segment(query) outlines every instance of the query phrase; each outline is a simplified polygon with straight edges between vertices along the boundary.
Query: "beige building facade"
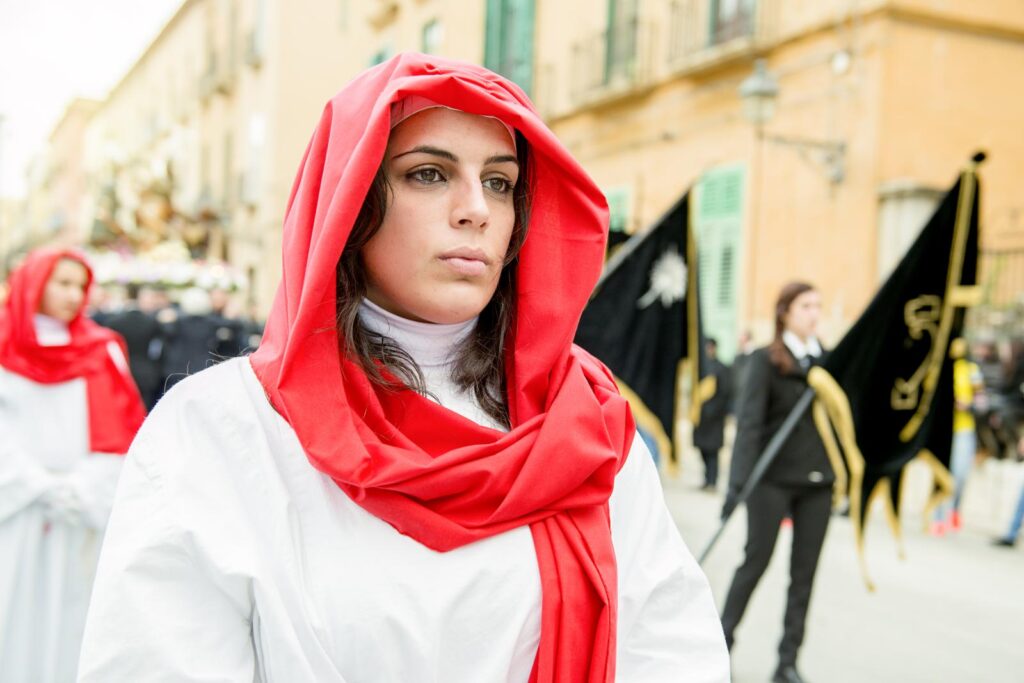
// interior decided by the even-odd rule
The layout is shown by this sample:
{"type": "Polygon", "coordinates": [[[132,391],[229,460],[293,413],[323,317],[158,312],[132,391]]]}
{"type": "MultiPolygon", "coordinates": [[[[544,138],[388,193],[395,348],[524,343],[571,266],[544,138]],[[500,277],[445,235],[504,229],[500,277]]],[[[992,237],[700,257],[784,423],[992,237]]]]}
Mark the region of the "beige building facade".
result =
{"type": "Polygon", "coordinates": [[[605,191],[612,209],[612,229],[628,232],[644,229],[692,186],[706,325],[728,358],[740,331],[751,328],[761,342],[770,334],[774,296],[784,281],[803,279],[818,284],[826,300],[825,340],[833,343],[857,316],[970,155],[980,148],[990,153],[983,170],[983,246],[990,250],[1024,249],[1024,200],[1017,188],[1024,179],[1023,97],[1011,75],[1024,72],[1024,10],[1018,0],[672,0],[338,0],[188,0],[92,117],[84,133],[83,158],[93,203],[81,210],[100,222],[81,229],[83,240],[110,223],[120,230],[188,230],[212,258],[224,257],[247,277],[250,296],[262,312],[267,310],[280,273],[281,224],[294,173],[325,102],[358,72],[401,51],[419,50],[484,64],[511,77],[526,89],[549,124],[605,191]],[[747,115],[739,87],[753,72],[758,57],[779,86],[772,117],[755,125],[747,115]]]}

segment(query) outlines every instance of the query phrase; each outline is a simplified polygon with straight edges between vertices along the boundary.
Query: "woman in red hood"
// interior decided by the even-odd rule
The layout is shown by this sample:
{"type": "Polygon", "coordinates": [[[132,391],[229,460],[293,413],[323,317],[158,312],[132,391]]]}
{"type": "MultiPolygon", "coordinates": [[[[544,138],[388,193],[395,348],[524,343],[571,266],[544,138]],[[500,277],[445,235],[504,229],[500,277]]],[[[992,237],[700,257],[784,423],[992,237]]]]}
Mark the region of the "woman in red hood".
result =
{"type": "Polygon", "coordinates": [[[571,344],[577,322],[602,266],[608,212],[601,193],[541,121],[521,89],[481,67],[422,55],[401,55],[364,73],[328,103],[298,172],[285,220],[283,277],[261,347],[251,358],[225,362],[184,381],[165,397],[139,435],[125,472],[90,612],[79,680],[345,681],[726,681],[729,663],[707,582],[683,545],[665,507],[656,472],[607,369],[571,344]]]}
{"type": "Polygon", "coordinates": [[[92,272],[79,254],[61,250],[41,250],[31,253],[9,279],[9,294],[0,311],[0,681],[49,683],[73,680],[93,575],[123,456],[144,417],[144,409],[128,368],[122,339],[115,333],[100,327],[82,315],[92,272]]]}

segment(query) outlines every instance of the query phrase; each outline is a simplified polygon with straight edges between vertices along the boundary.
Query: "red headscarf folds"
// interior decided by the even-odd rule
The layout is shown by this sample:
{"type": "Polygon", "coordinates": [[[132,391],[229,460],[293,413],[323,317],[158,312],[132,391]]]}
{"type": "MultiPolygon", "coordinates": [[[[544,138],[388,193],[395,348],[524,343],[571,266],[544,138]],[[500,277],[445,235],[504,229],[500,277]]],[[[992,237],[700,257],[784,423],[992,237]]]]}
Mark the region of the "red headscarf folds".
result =
{"type": "Polygon", "coordinates": [[[250,360],[273,405],[293,427],[313,466],[330,476],[354,501],[404,534],[442,552],[527,524],[531,527],[543,586],[541,641],[531,681],[602,682],[614,680],[617,580],[607,501],[634,437],[634,423],[607,369],[571,344],[577,323],[603,265],[608,209],[599,189],[542,122],[523,91],[508,81],[478,66],[423,55],[403,54],[363,73],[328,103],[305,154],[292,191],[284,227],[283,276],[261,346],[250,360]],[[421,97],[464,112],[494,117],[523,133],[530,145],[533,178],[531,218],[517,273],[517,315],[507,346],[506,367],[511,430],[506,433],[479,426],[413,392],[377,393],[357,364],[340,357],[335,320],[335,269],[374,174],[382,160],[389,136],[391,104],[409,97],[421,97]]]}
{"type": "Polygon", "coordinates": [[[102,327],[85,317],[81,309],[69,325],[70,342],[66,345],[44,346],[37,341],[34,320],[48,280],[57,262],[63,258],[81,263],[88,273],[87,289],[93,278],[92,272],[84,258],[74,251],[42,249],[32,252],[10,276],[8,297],[0,313],[0,366],[38,383],[55,384],[81,378],[86,379],[90,451],[96,452],[124,454],[145,417],[145,410],[133,379],[115,364],[108,349],[109,342],[115,342],[125,351],[125,341],[116,332],[102,327]]]}

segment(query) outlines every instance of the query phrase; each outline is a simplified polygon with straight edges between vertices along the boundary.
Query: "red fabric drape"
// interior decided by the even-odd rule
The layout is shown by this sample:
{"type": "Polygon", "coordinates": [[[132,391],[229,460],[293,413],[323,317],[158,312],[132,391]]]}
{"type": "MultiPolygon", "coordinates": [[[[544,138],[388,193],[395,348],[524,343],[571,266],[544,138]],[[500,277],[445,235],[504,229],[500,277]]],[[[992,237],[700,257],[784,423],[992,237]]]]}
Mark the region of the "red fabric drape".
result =
{"type": "Polygon", "coordinates": [[[85,317],[81,309],[69,325],[70,341],[67,345],[45,346],[38,344],[34,321],[47,281],[57,262],[65,258],[80,262],[88,271],[88,283],[92,283],[92,272],[84,258],[72,250],[40,249],[31,253],[9,277],[9,294],[4,306],[0,310],[0,364],[6,369],[39,383],[54,384],[84,377],[87,389],[90,448],[93,452],[125,453],[145,417],[145,410],[135,383],[129,374],[116,366],[108,349],[108,344],[115,341],[125,353],[125,342],[116,332],[102,327],[85,317]]]}
{"type": "Polygon", "coordinates": [[[293,427],[313,466],[331,477],[354,501],[404,534],[443,552],[529,523],[534,538],[543,591],[541,640],[532,680],[558,683],[613,681],[617,582],[607,503],[617,471],[622,467],[635,434],[631,414],[605,367],[571,344],[578,321],[602,267],[607,231],[607,204],[598,188],[542,122],[525,94],[512,83],[478,66],[423,55],[403,54],[364,73],[328,102],[297,174],[284,223],[283,276],[261,346],[250,360],[273,405],[293,427]],[[465,112],[496,117],[526,136],[532,157],[532,213],[517,272],[517,316],[509,339],[506,367],[512,429],[507,434],[475,424],[413,392],[378,393],[356,364],[339,357],[335,317],[335,268],[388,141],[391,103],[415,95],[465,112]]]}

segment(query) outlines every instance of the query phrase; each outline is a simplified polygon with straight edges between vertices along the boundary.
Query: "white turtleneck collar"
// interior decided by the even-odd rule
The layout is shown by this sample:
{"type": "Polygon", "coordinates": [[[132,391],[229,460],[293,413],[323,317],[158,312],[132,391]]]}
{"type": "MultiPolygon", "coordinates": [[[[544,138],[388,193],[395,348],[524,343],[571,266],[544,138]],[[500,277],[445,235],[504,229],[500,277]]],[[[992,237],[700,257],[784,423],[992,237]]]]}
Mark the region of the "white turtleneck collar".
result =
{"type": "Polygon", "coordinates": [[[34,324],[37,342],[42,346],[60,346],[69,344],[71,340],[69,329],[67,324],[60,320],[37,312],[34,316],[34,324]]]}
{"type": "Polygon", "coordinates": [[[399,316],[387,311],[364,297],[359,308],[359,317],[364,326],[371,332],[391,339],[409,355],[421,369],[445,366],[450,362],[453,350],[471,333],[477,322],[477,316],[462,323],[448,324],[437,324],[413,321],[399,316]]]}
{"type": "Polygon", "coordinates": [[[789,349],[798,361],[808,356],[817,357],[822,354],[822,349],[819,342],[815,337],[811,337],[804,341],[800,339],[797,335],[788,330],[783,332],[782,338],[784,343],[789,349]]]}

